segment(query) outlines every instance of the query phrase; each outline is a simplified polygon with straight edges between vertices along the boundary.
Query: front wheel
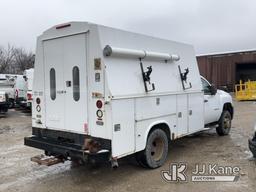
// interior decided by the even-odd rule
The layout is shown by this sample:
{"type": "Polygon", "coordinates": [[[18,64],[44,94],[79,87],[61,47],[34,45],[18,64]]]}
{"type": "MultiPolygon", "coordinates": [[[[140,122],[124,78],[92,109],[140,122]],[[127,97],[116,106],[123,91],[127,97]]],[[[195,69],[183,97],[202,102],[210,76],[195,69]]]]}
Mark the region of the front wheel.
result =
{"type": "Polygon", "coordinates": [[[226,110],[225,109],[222,113],[222,114],[219,121],[218,126],[216,129],[217,134],[220,136],[228,135],[230,131],[231,127],[231,122],[232,120],[230,112],[226,110]]]}
{"type": "Polygon", "coordinates": [[[162,166],[165,162],[167,158],[168,152],[168,139],[166,134],[163,130],[159,129],[154,129],[149,135],[147,141],[146,147],[144,151],[140,152],[136,155],[136,160],[137,158],[138,163],[144,167],[148,167],[153,169],[162,166]]]}

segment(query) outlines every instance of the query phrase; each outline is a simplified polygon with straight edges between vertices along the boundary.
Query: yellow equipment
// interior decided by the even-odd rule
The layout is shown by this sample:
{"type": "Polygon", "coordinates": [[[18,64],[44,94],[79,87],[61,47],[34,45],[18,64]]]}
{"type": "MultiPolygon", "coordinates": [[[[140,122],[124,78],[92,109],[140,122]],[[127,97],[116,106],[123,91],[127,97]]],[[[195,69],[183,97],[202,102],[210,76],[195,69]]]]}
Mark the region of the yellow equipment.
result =
{"type": "Polygon", "coordinates": [[[236,98],[238,101],[245,100],[256,100],[256,81],[250,81],[250,80],[246,82],[243,83],[240,79],[240,83],[236,85],[235,86],[235,94],[236,98]]]}

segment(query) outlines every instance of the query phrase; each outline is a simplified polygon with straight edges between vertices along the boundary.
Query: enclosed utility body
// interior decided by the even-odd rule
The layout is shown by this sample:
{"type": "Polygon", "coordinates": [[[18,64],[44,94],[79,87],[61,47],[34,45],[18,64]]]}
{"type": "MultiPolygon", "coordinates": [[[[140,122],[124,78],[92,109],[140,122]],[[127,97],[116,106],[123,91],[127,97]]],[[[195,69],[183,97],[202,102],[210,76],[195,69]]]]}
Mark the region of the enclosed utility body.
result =
{"type": "Polygon", "coordinates": [[[46,31],[38,38],[34,73],[32,119],[33,131],[32,136],[24,138],[26,145],[45,150],[46,154],[66,158],[87,160],[98,157],[107,157],[113,160],[135,153],[139,162],[144,165],[154,168],[162,165],[166,158],[168,149],[168,141],[203,130],[206,124],[210,125],[217,124],[221,118],[224,107],[229,111],[231,120],[233,111],[231,98],[227,93],[216,92],[213,86],[207,84],[203,92],[202,80],[200,76],[193,47],[190,45],[120,30],[85,22],[72,22],[66,24],[55,26],[46,31]],[[210,108],[206,108],[206,99],[210,108]],[[205,114],[206,110],[210,115],[205,114]]]}

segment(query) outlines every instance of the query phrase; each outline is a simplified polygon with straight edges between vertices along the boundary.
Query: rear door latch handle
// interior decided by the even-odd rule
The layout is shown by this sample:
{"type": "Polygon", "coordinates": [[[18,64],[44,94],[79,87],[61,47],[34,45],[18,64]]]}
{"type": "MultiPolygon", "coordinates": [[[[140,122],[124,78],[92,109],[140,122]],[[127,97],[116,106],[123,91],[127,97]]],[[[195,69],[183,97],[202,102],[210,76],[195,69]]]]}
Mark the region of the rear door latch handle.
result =
{"type": "Polygon", "coordinates": [[[209,101],[206,99],[203,101],[206,103],[209,101]]]}
{"type": "Polygon", "coordinates": [[[61,90],[56,92],[59,94],[65,94],[67,92],[63,90],[61,90]]]}

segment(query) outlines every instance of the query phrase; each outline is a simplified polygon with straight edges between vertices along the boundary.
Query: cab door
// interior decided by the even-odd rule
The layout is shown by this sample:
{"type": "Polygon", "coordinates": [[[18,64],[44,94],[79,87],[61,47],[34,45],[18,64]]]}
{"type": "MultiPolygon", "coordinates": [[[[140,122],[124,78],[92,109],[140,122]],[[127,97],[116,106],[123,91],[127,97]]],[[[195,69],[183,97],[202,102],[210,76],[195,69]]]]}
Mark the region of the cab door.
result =
{"type": "Polygon", "coordinates": [[[212,94],[210,89],[211,85],[210,84],[207,80],[202,77],[201,78],[203,91],[204,93],[204,123],[205,125],[211,123],[217,122],[219,117],[219,115],[221,111],[220,106],[220,102],[219,97],[217,92],[215,95],[212,94]]]}

